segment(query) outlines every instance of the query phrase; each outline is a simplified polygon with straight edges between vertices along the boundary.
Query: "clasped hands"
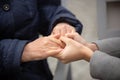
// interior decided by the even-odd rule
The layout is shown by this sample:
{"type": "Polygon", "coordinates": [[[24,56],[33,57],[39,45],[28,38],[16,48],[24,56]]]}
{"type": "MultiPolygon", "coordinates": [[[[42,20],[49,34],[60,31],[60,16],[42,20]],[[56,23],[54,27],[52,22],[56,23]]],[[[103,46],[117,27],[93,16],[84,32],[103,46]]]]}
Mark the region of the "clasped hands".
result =
{"type": "Polygon", "coordinates": [[[25,62],[37,60],[41,60],[46,58],[50,56],[54,57],[58,59],[64,63],[66,63],[78,60],[84,59],[89,61],[89,58],[93,52],[90,48],[88,48],[89,45],[88,44],[75,30],[72,26],[66,23],[60,23],[56,25],[53,30],[50,36],[45,37],[41,37],[27,44],[24,49],[22,57],[22,62],[25,62]],[[87,53],[92,53],[90,54],[87,53]]]}

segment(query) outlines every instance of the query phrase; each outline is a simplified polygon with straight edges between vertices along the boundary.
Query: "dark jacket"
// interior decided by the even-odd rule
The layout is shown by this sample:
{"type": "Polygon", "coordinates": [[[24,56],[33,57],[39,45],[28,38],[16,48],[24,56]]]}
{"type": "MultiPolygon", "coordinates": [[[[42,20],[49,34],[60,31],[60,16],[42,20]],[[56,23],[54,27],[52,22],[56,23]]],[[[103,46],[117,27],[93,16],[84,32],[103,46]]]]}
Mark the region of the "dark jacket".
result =
{"type": "Polygon", "coordinates": [[[0,0],[0,80],[2,79],[3,80],[52,80],[52,75],[48,67],[46,60],[33,61],[31,62],[21,63],[21,57],[24,47],[27,43],[36,39],[37,37],[38,39],[39,34],[46,35],[46,36],[50,34],[54,26],[58,23],[62,22],[66,22],[76,27],[76,30],[80,33],[81,33],[82,27],[81,23],[77,20],[73,14],[61,6],[60,5],[60,0],[0,0]]]}

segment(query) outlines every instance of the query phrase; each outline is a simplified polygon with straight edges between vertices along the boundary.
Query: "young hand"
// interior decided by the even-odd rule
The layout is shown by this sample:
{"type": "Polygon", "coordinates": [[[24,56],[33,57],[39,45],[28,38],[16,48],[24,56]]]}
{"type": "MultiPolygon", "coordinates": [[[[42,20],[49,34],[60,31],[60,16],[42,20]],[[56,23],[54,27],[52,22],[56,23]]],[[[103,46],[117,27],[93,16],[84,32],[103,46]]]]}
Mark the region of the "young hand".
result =
{"type": "Polygon", "coordinates": [[[82,44],[69,38],[65,37],[61,37],[60,40],[64,42],[66,44],[65,48],[58,54],[59,55],[53,56],[57,58],[64,63],[66,63],[79,60],[83,59],[89,61],[93,53],[94,52],[82,44]]]}

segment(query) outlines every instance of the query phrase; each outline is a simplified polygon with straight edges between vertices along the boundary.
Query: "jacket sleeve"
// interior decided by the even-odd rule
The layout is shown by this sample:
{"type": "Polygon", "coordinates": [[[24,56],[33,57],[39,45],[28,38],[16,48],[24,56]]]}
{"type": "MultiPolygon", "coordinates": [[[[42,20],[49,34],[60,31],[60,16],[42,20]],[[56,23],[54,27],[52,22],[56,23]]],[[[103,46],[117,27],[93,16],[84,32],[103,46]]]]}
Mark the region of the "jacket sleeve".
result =
{"type": "Polygon", "coordinates": [[[5,73],[11,74],[13,71],[13,73],[18,71],[19,69],[20,71],[21,57],[23,50],[24,47],[27,42],[28,41],[23,41],[15,39],[16,40],[8,39],[3,39],[5,40],[0,40],[0,75],[2,72],[3,76],[5,73]]]}
{"type": "MultiPolygon", "coordinates": [[[[112,56],[100,51],[95,51],[95,52],[90,61],[90,72],[92,77],[97,79],[104,80],[120,80],[120,58],[112,56]]],[[[120,50],[119,53],[120,55],[120,50]]]]}
{"type": "Polygon", "coordinates": [[[119,54],[120,50],[120,37],[112,37],[114,38],[102,39],[104,40],[99,40],[93,43],[96,43],[100,51],[101,51],[113,56],[120,57],[120,52],[119,54]]]}
{"type": "MultiPolygon", "coordinates": [[[[39,3],[39,11],[42,23],[47,24],[44,22],[48,22],[46,23],[49,24],[48,29],[48,31],[46,31],[44,30],[46,26],[45,25],[44,29],[41,29],[41,32],[44,32],[42,33],[47,32],[49,34],[50,34],[52,30],[55,25],[61,22],[65,22],[75,27],[77,32],[80,33],[82,32],[82,26],[81,22],[77,19],[76,19],[75,15],[71,13],[71,12],[60,5],[61,4],[56,5],[53,3],[52,3],[41,5],[41,3],[39,3]],[[46,18],[46,21],[43,21],[45,20],[46,18]],[[43,17],[44,16],[46,17],[43,17]]],[[[52,1],[54,2],[55,0],[52,1]]],[[[61,0],[56,0],[59,1],[61,0]]],[[[48,0],[50,1],[52,0],[48,0]]],[[[45,29],[47,30],[47,28],[45,29]]]]}
{"type": "Polygon", "coordinates": [[[53,27],[57,24],[61,22],[65,22],[75,27],[77,32],[81,34],[82,30],[82,26],[81,22],[77,19],[76,18],[74,14],[73,14],[69,11],[63,7],[61,6],[59,6],[56,10],[55,14],[54,15],[51,19],[50,30],[51,31],[53,27]]]}
{"type": "Polygon", "coordinates": [[[120,45],[119,47],[120,43],[120,38],[118,37],[113,37],[115,38],[103,39],[104,40],[99,40],[96,42],[94,42],[98,45],[99,51],[95,51],[90,61],[90,70],[92,77],[97,78],[103,80],[120,80],[120,45]]]}

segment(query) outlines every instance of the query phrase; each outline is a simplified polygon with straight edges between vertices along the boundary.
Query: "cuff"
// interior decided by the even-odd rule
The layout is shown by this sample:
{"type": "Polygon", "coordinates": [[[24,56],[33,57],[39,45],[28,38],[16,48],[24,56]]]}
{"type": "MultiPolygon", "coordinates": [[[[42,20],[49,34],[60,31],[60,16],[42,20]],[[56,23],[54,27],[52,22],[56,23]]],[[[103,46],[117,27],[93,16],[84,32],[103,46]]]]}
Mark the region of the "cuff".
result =
{"type": "Polygon", "coordinates": [[[8,53],[5,59],[5,69],[8,73],[11,72],[9,73],[14,73],[19,72],[20,68],[21,61],[21,57],[23,52],[24,46],[26,45],[27,41],[23,41],[15,40],[11,43],[12,48],[11,46],[12,50],[11,48],[9,52],[8,50],[9,54],[8,53]]]}

